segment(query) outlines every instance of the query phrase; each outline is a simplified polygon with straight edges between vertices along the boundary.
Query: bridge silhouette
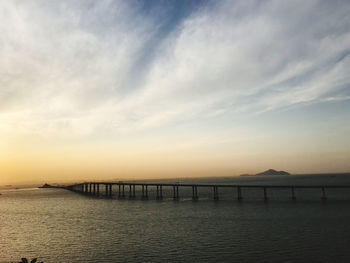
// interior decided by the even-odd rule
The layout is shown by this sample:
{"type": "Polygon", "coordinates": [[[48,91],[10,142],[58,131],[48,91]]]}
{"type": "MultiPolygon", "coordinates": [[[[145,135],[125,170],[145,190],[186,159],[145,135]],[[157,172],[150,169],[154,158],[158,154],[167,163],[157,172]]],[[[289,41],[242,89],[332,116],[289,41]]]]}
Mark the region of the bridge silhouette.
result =
{"type": "Polygon", "coordinates": [[[212,196],[215,201],[220,199],[219,189],[226,189],[230,188],[235,190],[236,196],[235,198],[239,201],[243,199],[243,189],[261,189],[263,200],[268,201],[268,190],[280,189],[289,190],[291,200],[297,200],[295,189],[320,189],[320,197],[323,201],[327,200],[326,193],[326,189],[350,189],[350,185],[240,185],[218,184],[193,184],[171,183],[146,183],[124,182],[85,182],[63,187],[68,190],[82,194],[99,197],[98,196],[111,198],[113,196],[123,199],[127,198],[132,199],[136,199],[136,192],[141,194],[141,199],[145,200],[149,199],[149,187],[156,192],[156,200],[161,200],[164,198],[172,198],[177,201],[180,197],[179,192],[180,188],[192,189],[192,194],[190,197],[194,200],[199,200],[198,189],[203,188],[211,189],[212,196]],[[171,196],[165,196],[163,189],[166,187],[172,189],[171,196]],[[118,188],[113,192],[113,186],[118,188]],[[140,188],[140,191],[136,191],[136,187],[140,188]]]}

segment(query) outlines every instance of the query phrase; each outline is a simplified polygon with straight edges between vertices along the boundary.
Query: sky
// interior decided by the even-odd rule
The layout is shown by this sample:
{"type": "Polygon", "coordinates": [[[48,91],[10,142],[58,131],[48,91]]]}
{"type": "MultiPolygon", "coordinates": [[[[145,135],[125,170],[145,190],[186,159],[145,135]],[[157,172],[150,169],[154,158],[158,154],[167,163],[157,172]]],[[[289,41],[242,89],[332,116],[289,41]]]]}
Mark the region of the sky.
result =
{"type": "Polygon", "coordinates": [[[293,0],[289,1],[259,0],[225,1],[166,0],[94,1],[87,0],[59,1],[30,0],[26,1],[7,0],[0,3],[0,184],[32,182],[60,182],[69,181],[191,177],[204,176],[227,176],[258,172],[271,168],[296,173],[350,172],[350,1],[293,0]]]}

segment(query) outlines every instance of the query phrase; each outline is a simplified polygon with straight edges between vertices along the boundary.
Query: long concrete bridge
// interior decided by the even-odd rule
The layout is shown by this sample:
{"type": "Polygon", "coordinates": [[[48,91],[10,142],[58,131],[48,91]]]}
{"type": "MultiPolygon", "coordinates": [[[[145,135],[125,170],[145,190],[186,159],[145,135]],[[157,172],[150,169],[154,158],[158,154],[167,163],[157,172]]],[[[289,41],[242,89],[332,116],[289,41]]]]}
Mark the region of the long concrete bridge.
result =
{"type": "Polygon", "coordinates": [[[293,201],[297,199],[295,191],[297,189],[319,189],[321,200],[327,200],[326,193],[326,189],[350,189],[350,185],[240,185],[218,184],[201,184],[159,183],[145,183],[123,182],[86,182],[84,183],[76,184],[64,187],[66,189],[82,194],[94,196],[102,196],[111,198],[113,196],[123,199],[127,198],[132,199],[136,199],[136,193],[140,194],[141,199],[149,199],[149,190],[151,189],[155,190],[157,200],[160,200],[164,198],[172,198],[177,201],[180,198],[179,189],[187,188],[192,190],[192,195],[187,197],[192,197],[193,200],[199,200],[198,189],[201,188],[211,189],[212,196],[214,200],[219,200],[219,189],[225,189],[230,188],[235,190],[236,198],[239,201],[243,199],[243,189],[261,189],[262,196],[263,200],[268,201],[268,191],[275,189],[284,189],[290,191],[290,197],[293,201]],[[171,196],[164,196],[163,188],[167,187],[171,189],[171,196]],[[118,188],[113,192],[113,186],[118,188]],[[138,187],[139,191],[135,191],[136,187],[138,187]]]}

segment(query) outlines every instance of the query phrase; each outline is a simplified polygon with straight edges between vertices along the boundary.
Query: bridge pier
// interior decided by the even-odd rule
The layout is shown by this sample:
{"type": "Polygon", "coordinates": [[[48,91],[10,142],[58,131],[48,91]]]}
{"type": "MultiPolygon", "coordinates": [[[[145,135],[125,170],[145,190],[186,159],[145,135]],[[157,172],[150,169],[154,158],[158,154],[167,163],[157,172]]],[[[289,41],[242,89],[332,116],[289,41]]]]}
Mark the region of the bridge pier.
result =
{"type": "Polygon", "coordinates": [[[109,196],[108,191],[108,184],[105,184],[105,196],[108,197],[109,196]]]}
{"type": "Polygon", "coordinates": [[[219,200],[218,187],[217,186],[213,186],[213,188],[214,200],[219,200]]]}
{"type": "Polygon", "coordinates": [[[327,199],[325,191],[325,187],[320,188],[322,189],[322,195],[321,199],[322,201],[326,201],[327,199]]]}
{"type": "Polygon", "coordinates": [[[125,198],[125,185],[123,184],[118,184],[118,197],[119,199],[123,198],[121,199],[125,198]]]}
{"type": "Polygon", "coordinates": [[[108,197],[112,197],[112,184],[107,183],[106,185],[105,183],[105,196],[108,197]]]}
{"type": "Polygon", "coordinates": [[[295,201],[296,199],[294,187],[291,188],[292,196],[292,200],[295,201]]]}
{"type": "Polygon", "coordinates": [[[90,196],[92,192],[92,185],[93,184],[89,183],[89,192],[90,196]]]}
{"type": "Polygon", "coordinates": [[[142,188],[142,199],[148,199],[148,185],[144,185],[143,183],[142,188]]]}
{"type": "Polygon", "coordinates": [[[268,201],[267,192],[267,191],[266,187],[263,187],[264,195],[264,201],[268,201]]]}
{"type": "Polygon", "coordinates": [[[162,186],[161,185],[157,185],[156,188],[156,199],[159,200],[163,199],[162,190],[162,186]]]}
{"type": "Polygon", "coordinates": [[[198,200],[197,188],[198,187],[193,185],[192,188],[192,199],[194,200],[198,200]]]}
{"type": "Polygon", "coordinates": [[[130,183],[129,188],[129,199],[132,199],[132,186],[130,183]]]}
{"type": "Polygon", "coordinates": [[[100,185],[101,184],[97,183],[97,196],[101,195],[100,194],[100,185]]]}
{"type": "Polygon", "coordinates": [[[242,196],[242,191],[240,186],[238,186],[237,189],[237,197],[238,201],[241,201],[243,197],[242,196]]]}
{"type": "Polygon", "coordinates": [[[97,184],[93,183],[93,195],[96,195],[96,185],[97,184]]]}
{"type": "Polygon", "coordinates": [[[173,198],[174,200],[178,200],[179,198],[179,186],[178,185],[174,185],[173,188],[173,198]]]}

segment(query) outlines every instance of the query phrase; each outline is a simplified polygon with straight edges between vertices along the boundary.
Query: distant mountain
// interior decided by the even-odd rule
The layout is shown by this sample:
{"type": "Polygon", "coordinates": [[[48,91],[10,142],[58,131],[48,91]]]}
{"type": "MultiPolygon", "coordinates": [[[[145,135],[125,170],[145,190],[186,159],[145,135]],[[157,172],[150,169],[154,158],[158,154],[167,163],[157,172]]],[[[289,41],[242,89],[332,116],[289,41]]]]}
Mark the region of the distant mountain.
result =
{"type": "Polygon", "coordinates": [[[285,171],[277,171],[273,169],[270,169],[263,172],[259,173],[258,173],[254,175],[246,174],[242,174],[239,176],[257,176],[274,175],[289,175],[291,174],[285,171]]]}
{"type": "Polygon", "coordinates": [[[289,175],[291,174],[285,171],[277,171],[273,169],[270,169],[263,172],[255,174],[258,176],[263,175],[289,175]]]}

